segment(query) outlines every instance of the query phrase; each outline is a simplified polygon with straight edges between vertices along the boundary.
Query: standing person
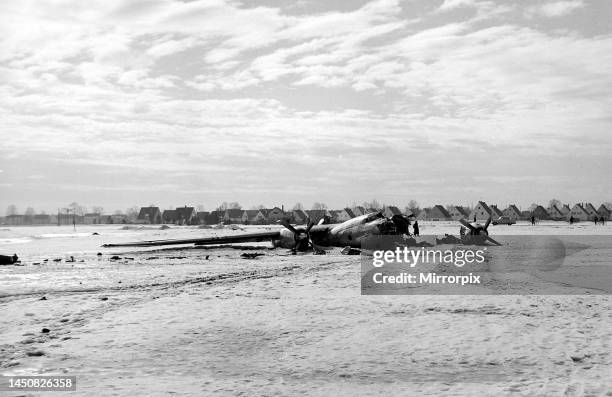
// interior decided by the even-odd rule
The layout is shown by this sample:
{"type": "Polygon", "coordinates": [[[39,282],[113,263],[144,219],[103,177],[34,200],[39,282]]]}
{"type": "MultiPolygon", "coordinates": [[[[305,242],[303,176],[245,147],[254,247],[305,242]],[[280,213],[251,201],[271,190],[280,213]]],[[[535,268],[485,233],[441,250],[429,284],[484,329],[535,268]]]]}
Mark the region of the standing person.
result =
{"type": "Polygon", "coordinates": [[[573,216],[570,216],[569,220],[569,224],[572,225],[574,223],[574,219],[573,216]]]}
{"type": "Polygon", "coordinates": [[[418,222],[416,219],[413,226],[413,232],[414,236],[419,236],[419,227],[418,222]]]}
{"type": "Polygon", "coordinates": [[[604,224],[605,226],[605,219],[602,215],[600,218],[600,221],[603,226],[604,224]]]}
{"type": "Polygon", "coordinates": [[[535,225],[536,221],[535,223],[535,217],[533,216],[531,216],[531,224],[534,225],[535,225]]]}

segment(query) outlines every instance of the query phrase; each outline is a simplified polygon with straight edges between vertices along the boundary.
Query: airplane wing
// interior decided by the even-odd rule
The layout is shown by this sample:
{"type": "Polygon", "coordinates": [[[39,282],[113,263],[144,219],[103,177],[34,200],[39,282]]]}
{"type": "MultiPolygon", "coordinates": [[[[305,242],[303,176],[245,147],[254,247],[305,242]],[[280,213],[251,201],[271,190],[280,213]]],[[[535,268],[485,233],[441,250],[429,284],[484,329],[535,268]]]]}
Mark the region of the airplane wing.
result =
{"type": "Polygon", "coordinates": [[[255,242],[268,241],[280,237],[280,231],[271,231],[269,232],[249,233],[236,235],[209,237],[186,239],[162,240],[154,240],[134,242],[107,244],[102,245],[102,247],[145,247],[171,245],[193,244],[196,245],[212,245],[251,242],[255,242]]]}

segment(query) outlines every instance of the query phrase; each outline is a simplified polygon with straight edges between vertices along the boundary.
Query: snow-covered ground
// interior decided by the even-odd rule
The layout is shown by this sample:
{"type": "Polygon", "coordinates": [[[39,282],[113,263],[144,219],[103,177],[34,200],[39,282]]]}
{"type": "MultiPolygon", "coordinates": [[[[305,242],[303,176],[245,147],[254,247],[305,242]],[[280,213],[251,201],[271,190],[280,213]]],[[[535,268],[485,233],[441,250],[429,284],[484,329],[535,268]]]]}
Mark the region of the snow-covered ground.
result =
{"type": "MultiPolygon", "coordinates": [[[[62,374],[77,375],[77,395],[233,395],[468,395],[612,395],[612,301],[609,295],[571,295],[363,296],[360,289],[360,256],[342,256],[337,248],[324,255],[290,255],[284,250],[268,250],[265,244],[251,248],[265,254],[257,259],[242,259],[239,255],[247,249],[101,249],[101,243],[144,239],[188,237],[245,231],[205,230],[193,228],[122,230],[116,226],[69,229],[7,227],[0,231],[0,253],[20,254],[25,266],[0,266],[0,375],[62,374]],[[77,262],[64,262],[72,254],[77,262]]],[[[534,226],[522,225],[491,227],[492,235],[612,235],[612,226],[572,225],[551,223],[534,226]]],[[[422,223],[422,234],[456,233],[459,227],[453,223],[422,223]]],[[[597,263],[612,266],[609,249],[596,251],[597,263]]]]}

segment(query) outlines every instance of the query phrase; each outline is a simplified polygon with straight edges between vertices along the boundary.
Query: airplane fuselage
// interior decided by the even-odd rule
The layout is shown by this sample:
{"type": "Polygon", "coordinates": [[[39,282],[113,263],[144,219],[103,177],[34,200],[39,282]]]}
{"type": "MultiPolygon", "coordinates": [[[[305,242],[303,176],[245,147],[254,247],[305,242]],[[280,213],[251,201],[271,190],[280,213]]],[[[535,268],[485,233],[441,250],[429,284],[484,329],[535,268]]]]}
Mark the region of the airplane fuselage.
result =
{"type": "MultiPolygon", "coordinates": [[[[397,233],[395,225],[392,221],[378,213],[370,213],[349,220],[339,224],[321,225],[314,226],[310,233],[311,240],[315,245],[320,246],[329,247],[328,246],[360,248],[372,238],[377,238],[383,235],[396,235],[397,233]]],[[[295,237],[294,233],[286,229],[281,229],[279,238],[273,242],[276,247],[291,248],[295,246],[295,237]]],[[[306,227],[298,227],[297,230],[304,231],[306,227]]]]}

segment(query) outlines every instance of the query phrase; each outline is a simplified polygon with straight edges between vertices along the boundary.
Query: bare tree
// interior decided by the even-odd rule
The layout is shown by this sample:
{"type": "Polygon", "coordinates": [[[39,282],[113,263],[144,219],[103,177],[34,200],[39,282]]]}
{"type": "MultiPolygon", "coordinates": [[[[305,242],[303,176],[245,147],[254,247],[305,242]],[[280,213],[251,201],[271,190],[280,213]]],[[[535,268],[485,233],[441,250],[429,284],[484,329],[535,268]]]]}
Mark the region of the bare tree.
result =
{"type": "Polygon", "coordinates": [[[25,219],[26,223],[33,223],[34,219],[34,216],[36,213],[33,207],[28,207],[25,212],[25,219]]]}
{"type": "Polygon", "coordinates": [[[102,214],[104,212],[104,208],[100,206],[93,206],[92,208],[92,212],[96,214],[102,214]]]}
{"type": "Polygon", "coordinates": [[[302,203],[299,202],[297,203],[293,206],[292,210],[304,210],[304,207],[302,203]]]}
{"type": "Polygon", "coordinates": [[[135,206],[128,208],[125,213],[128,220],[128,221],[133,222],[138,218],[139,211],[139,207],[135,206]]]}
{"type": "Polygon", "coordinates": [[[226,202],[224,202],[220,204],[216,209],[218,211],[226,211],[224,210],[228,209],[228,203],[226,202]]]}
{"type": "Polygon", "coordinates": [[[267,208],[262,204],[259,205],[256,205],[251,207],[250,209],[253,210],[259,210],[267,208]]]}
{"type": "Polygon", "coordinates": [[[228,206],[229,209],[240,209],[242,208],[240,204],[237,202],[230,202],[228,206]]]}
{"type": "Polygon", "coordinates": [[[326,204],[325,203],[315,202],[312,207],[312,210],[326,210],[328,208],[326,204]]]}
{"type": "Polygon", "coordinates": [[[532,203],[528,209],[528,211],[534,211],[539,205],[536,203],[532,203]]]}
{"type": "Polygon", "coordinates": [[[86,211],[86,207],[82,206],[76,202],[72,202],[68,207],[72,213],[72,214],[77,215],[83,215],[86,211]]]}
{"type": "Polygon", "coordinates": [[[16,215],[17,215],[18,211],[17,205],[11,204],[7,207],[6,214],[7,216],[16,215]]]}
{"type": "Polygon", "coordinates": [[[374,199],[370,202],[365,202],[362,204],[364,208],[368,209],[370,208],[374,209],[379,210],[383,207],[382,206],[376,199],[374,199]]]}
{"type": "Polygon", "coordinates": [[[548,207],[551,208],[554,206],[560,207],[561,205],[562,207],[562,202],[559,200],[555,198],[554,198],[550,200],[549,203],[548,207]]]}
{"type": "Polygon", "coordinates": [[[420,207],[418,202],[414,200],[410,200],[408,204],[407,208],[413,212],[416,212],[420,210],[420,207]]]}
{"type": "Polygon", "coordinates": [[[203,204],[198,204],[196,208],[197,210],[197,212],[204,212],[205,210],[205,208],[203,204]]]}

